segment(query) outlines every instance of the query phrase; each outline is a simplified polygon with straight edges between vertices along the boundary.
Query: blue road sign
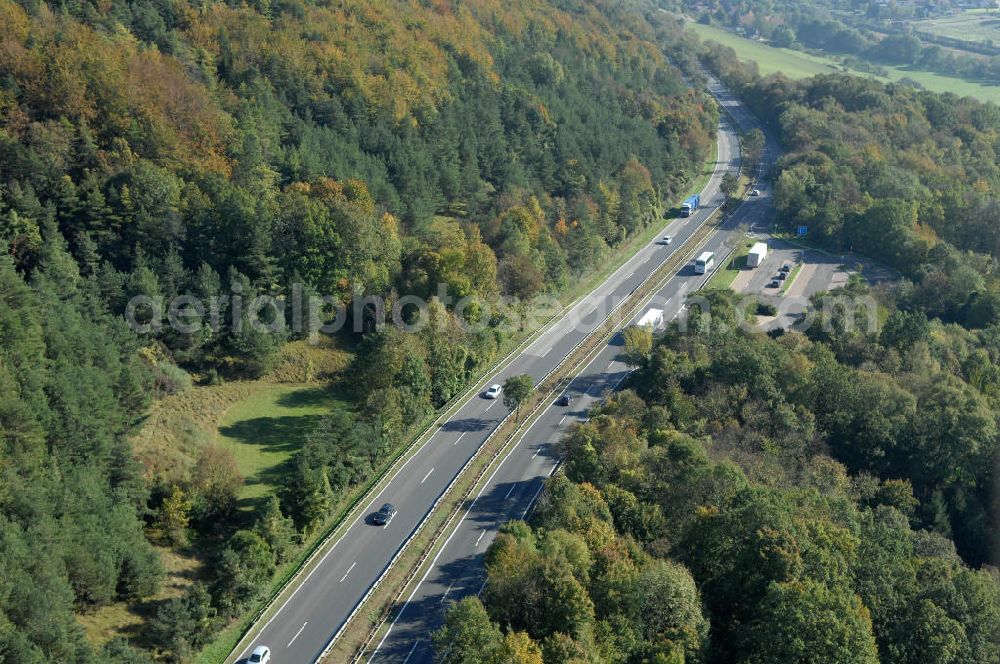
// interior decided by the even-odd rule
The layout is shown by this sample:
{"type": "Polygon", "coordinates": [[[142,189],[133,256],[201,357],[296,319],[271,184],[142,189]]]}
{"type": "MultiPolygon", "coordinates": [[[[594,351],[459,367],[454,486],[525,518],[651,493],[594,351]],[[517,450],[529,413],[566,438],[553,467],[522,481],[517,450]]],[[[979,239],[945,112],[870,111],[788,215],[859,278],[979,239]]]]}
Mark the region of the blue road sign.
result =
{"type": "Polygon", "coordinates": [[[800,236],[804,236],[806,235],[808,230],[807,226],[799,226],[797,230],[797,235],[800,236]]]}

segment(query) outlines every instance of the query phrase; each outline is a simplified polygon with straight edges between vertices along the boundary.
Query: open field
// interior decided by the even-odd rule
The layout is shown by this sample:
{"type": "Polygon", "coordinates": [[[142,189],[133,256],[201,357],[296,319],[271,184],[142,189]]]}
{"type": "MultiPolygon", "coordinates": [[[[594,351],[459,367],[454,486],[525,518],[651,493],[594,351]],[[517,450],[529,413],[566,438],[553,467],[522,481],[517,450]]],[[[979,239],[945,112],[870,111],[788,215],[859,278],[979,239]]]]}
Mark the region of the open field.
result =
{"type": "Polygon", "coordinates": [[[332,401],[325,402],[315,394],[348,365],[352,355],[330,338],[315,346],[299,340],[284,347],[278,366],[261,380],[228,382],[220,385],[197,386],[154,403],[133,442],[135,453],[151,479],[169,482],[183,480],[205,446],[211,443],[221,443],[228,447],[236,457],[241,473],[249,480],[246,498],[260,496],[252,477],[262,470],[261,450],[269,445],[266,440],[256,441],[246,438],[247,426],[242,422],[257,417],[314,417],[317,411],[333,405],[332,401]],[[266,412],[254,414],[255,409],[264,408],[266,412]]]}
{"type": "Polygon", "coordinates": [[[347,404],[337,398],[333,391],[326,386],[307,383],[278,385],[257,392],[232,406],[225,414],[218,428],[218,444],[231,452],[245,481],[241,496],[244,501],[269,496],[276,490],[287,471],[287,466],[294,453],[300,448],[321,417],[336,408],[348,408],[347,404]]]}
{"type": "Polygon", "coordinates": [[[715,41],[734,49],[742,60],[751,60],[756,61],[762,75],[780,72],[791,78],[803,78],[819,74],[843,71],[844,67],[834,60],[791,49],[773,47],[763,43],[744,38],[718,27],[689,22],[687,27],[696,32],[701,39],[715,41]]]}
{"type": "Polygon", "coordinates": [[[992,41],[996,42],[1000,41],[1000,12],[993,10],[969,10],[950,16],[923,20],[913,21],[912,24],[915,29],[958,40],[979,43],[992,41]]]}
{"type": "MultiPolygon", "coordinates": [[[[236,381],[219,385],[197,386],[154,403],[133,443],[135,452],[150,478],[166,481],[183,480],[205,446],[215,443],[231,451],[245,482],[241,498],[244,504],[271,494],[292,454],[299,448],[318,417],[334,408],[346,407],[327,384],[349,363],[351,354],[331,339],[324,339],[320,344],[312,345],[299,341],[288,344],[283,350],[278,366],[263,379],[256,381],[236,381]]],[[[144,622],[163,601],[179,595],[195,580],[201,563],[193,554],[180,553],[169,547],[157,547],[166,571],[165,585],[154,597],[135,603],[118,602],[78,617],[91,643],[99,644],[117,635],[137,637],[144,622]]]]}
{"type": "Polygon", "coordinates": [[[928,90],[939,92],[950,92],[963,96],[969,96],[985,101],[1000,103],[1000,86],[985,85],[975,82],[925,71],[881,65],[887,72],[887,76],[883,77],[855,71],[846,67],[835,56],[822,56],[786,48],[777,48],[736,35],[720,28],[689,22],[688,27],[705,40],[712,40],[733,48],[741,59],[756,61],[762,75],[780,72],[791,78],[803,78],[817,74],[838,72],[873,78],[887,82],[908,78],[918,83],[928,90]]]}

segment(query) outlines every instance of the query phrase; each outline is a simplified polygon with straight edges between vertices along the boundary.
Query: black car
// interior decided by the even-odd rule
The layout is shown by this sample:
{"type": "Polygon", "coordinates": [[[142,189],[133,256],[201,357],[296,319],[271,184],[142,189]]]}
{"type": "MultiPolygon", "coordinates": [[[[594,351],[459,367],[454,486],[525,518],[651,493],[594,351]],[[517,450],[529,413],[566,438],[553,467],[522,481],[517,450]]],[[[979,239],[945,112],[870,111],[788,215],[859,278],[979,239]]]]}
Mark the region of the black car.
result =
{"type": "Polygon", "coordinates": [[[776,288],[780,286],[780,282],[778,279],[774,279],[770,282],[769,286],[772,288],[776,288]]]}
{"type": "Polygon", "coordinates": [[[392,504],[386,503],[377,512],[372,515],[372,522],[376,525],[387,525],[396,514],[397,510],[392,504]]]}
{"type": "Polygon", "coordinates": [[[781,266],[780,270],[782,273],[786,273],[790,272],[792,266],[786,263],[781,266]]]}
{"type": "Polygon", "coordinates": [[[568,394],[563,394],[556,400],[556,405],[561,406],[569,406],[571,400],[568,394]]]}
{"type": "Polygon", "coordinates": [[[776,278],[780,280],[784,280],[787,278],[788,274],[787,272],[779,272],[776,276],[776,278]]]}

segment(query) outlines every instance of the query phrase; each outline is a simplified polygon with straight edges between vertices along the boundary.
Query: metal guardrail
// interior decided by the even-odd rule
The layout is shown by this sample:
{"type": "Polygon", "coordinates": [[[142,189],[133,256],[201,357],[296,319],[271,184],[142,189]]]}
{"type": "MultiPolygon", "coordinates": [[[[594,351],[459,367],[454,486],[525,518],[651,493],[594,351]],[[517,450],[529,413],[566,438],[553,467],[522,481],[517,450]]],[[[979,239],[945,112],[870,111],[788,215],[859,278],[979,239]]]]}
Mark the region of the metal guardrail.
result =
{"type": "MultiPolygon", "coordinates": [[[[352,515],[394,479],[406,464],[434,435],[424,439],[428,432],[439,426],[442,419],[453,414],[454,408],[459,407],[493,375],[506,366],[541,334],[582,302],[589,293],[582,296],[553,315],[486,371],[482,373],[477,381],[441,409],[440,414],[415,436],[412,443],[400,450],[393,462],[365,493],[355,499],[342,518],[332,528],[329,534],[317,543],[295,573],[286,580],[269,598],[262,609],[258,612],[226,659],[228,661],[239,652],[241,645],[254,630],[254,626],[271,610],[278,599],[305,573],[317,556],[340,537],[340,530],[354,522],[352,515]],[[403,460],[390,477],[389,472],[403,460]]],[[[382,581],[421,530],[440,503],[494,435],[510,416],[509,412],[499,423],[444,490],[412,534],[394,555],[389,564],[355,607],[315,661],[319,662],[324,658],[360,609],[380,585],[382,581]]],[[[566,361],[604,325],[629,298],[625,298],[616,304],[593,330],[579,342],[548,372],[535,384],[540,385],[564,365],[566,361]]],[[[691,235],[678,245],[675,255],[697,236],[699,231],[713,219],[718,210],[708,216],[691,235]]],[[[636,292],[662,270],[658,269],[650,273],[631,293],[636,292]]],[[[740,123],[725,109],[735,130],[740,123]]],[[[627,260],[607,278],[621,271],[627,260]]],[[[271,619],[275,617],[289,600],[289,596],[271,619]]]]}
{"type": "MultiPolygon", "coordinates": [[[[244,642],[254,631],[255,625],[272,609],[278,600],[306,571],[319,555],[341,536],[340,530],[354,522],[352,517],[359,507],[367,502],[393,480],[407,463],[433,437],[423,438],[433,429],[440,426],[442,419],[453,415],[456,408],[461,406],[495,374],[507,366],[544,332],[582,302],[591,293],[586,293],[564,307],[549,318],[488,369],[481,373],[477,381],[451,400],[439,410],[439,415],[414,436],[411,443],[398,452],[392,462],[380,476],[374,479],[371,487],[353,501],[341,519],[331,527],[329,534],[317,542],[295,573],[291,576],[272,594],[250,622],[237,643],[224,660],[228,662],[238,654],[244,642]]],[[[381,576],[341,627],[316,661],[320,661],[325,655],[357,611],[364,603],[381,580],[381,576]]],[[[565,358],[538,382],[539,385],[564,363],[565,358]]],[[[609,279],[622,269],[632,257],[630,255],[618,268],[607,277],[609,279]]],[[[622,303],[618,303],[601,322],[602,325],[622,303]]],[[[584,337],[567,355],[572,354],[588,337],[584,337]]],[[[452,485],[450,484],[441,495],[446,495],[452,485]]],[[[506,421],[506,417],[497,425],[497,429],[506,421]]],[[[290,597],[278,608],[279,613],[290,597]]],[[[478,455],[478,450],[469,460],[470,462],[478,455]]],[[[465,470],[465,465],[456,478],[460,477],[465,470]]],[[[679,245],[678,250],[686,244],[686,240],[679,245]]],[[[390,570],[391,566],[383,572],[383,576],[390,570]]],[[[702,225],[712,219],[710,215],[702,225]]],[[[489,441],[487,437],[480,449],[489,441]]],[[[408,540],[400,550],[405,550],[408,540]]],[[[419,532],[419,526],[411,538],[419,532]]]]}
{"type": "Polygon", "coordinates": [[[412,456],[420,451],[430,438],[424,438],[432,429],[439,428],[443,418],[449,417],[468,400],[470,396],[483,387],[490,377],[507,366],[544,332],[584,299],[585,294],[548,318],[544,323],[530,333],[505,355],[482,373],[477,380],[439,409],[436,417],[411,438],[411,442],[396,453],[391,462],[379,476],[372,479],[370,487],[350,504],[342,518],[332,525],[328,534],[315,544],[306,558],[297,569],[277,590],[272,593],[251,621],[237,643],[224,660],[228,661],[238,654],[241,645],[254,630],[254,626],[273,608],[275,603],[306,571],[320,553],[338,539],[344,526],[353,523],[352,515],[394,479],[412,456]]]}
{"type": "MultiPolygon", "coordinates": [[[[436,509],[494,436],[514,413],[508,413],[494,428],[476,451],[442,492],[407,540],[394,555],[390,562],[328,643],[315,662],[320,662],[329,653],[336,641],[369,598],[381,584],[386,575],[390,572],[413,540],[417,537],[436,509]]],[[[535,383],[536,387],[541,385],[568,362],[582,345],[593,340],[594,335],[603,329],[616,312],[630,300],[628,296],[615,304],[604,318],[586,335],[569,350],[564,357],[535,383]]],[[[713,212],[684,240],[678,246],[674,253],[675,256],[691,242],[716,214],[713,212]]],[[[663,265],[646,276],[631,293],[635,293],[663,271],[663,265]]],[[[692,254],[688,254],[682,263],[689,259],[692,254]]]]}
{"type": "MultiPolygon", "coordinates": [[[[531,425],[537,412],[547,405],[550,396],[557,390],[554,385],[511,434],[505,445],[498,449],[470,485],[465,495],[456,505],[449,516],[435,534],[424,553],[416,563],[389,605],[395,606],[427,561],[441,536],[450,529],[451,525],[461,512],[461,506],[480,483],[485,475],[492,467],[494,475],[502,464],[493,466],[502,454],[506,458],[517,448],[510,443],[519,439],[518,435],[527,426],[531,425]]],[[[630,296],[644,289],[650,281],[659,276],[657,283],[647,292],[637,298],[623,318],[613,325],[607,325],[618,309],[633,298],[628,297],[619,302],[597,326],[583,339],[571,349],[559,364],[536,384],[541,385],[566,362],[571,359],[576,351],[584,344],[592,340],[596,333],[605,328],[600,340],[606,341],[619,332],[618,325],[627,320],[631,320],[674,275],[676,269],[694,255],[694,251],[690,251],[680,262],[670,261],[652,272],[633,290],[630,296]]],[[[725,213],[727,201],[703,221],[693,233],[680,244],[674,254],[675,257],[681,255],[681,250],[693,241],[697,246],[704,239],[702,235],[717,214],[723,214],[723,218],[719,219],[716,226],[736,212],[737,208],[725,213]]],[[[351,662],[359,662],[388,616],[387,612],[384,618],[376,623],[364,640],[353,658],[351,662]]],[[[748,192],[757,185],[763,174],[765,159],[757,159],[756,170],[747,188],[748,192]]],[[[580,358],[565,378],[572,378],[576,376],[579,368],[593,360],[593,351],[580,358]]],[[[485,447],[490,438],[500,428],[510,415],[509,413],[497,426],[484,443],[481,449],[485,447]]],[[[731,125],[734,129],[740,124],[736,118],[726,110],[731,125]]],[[[442,500],[458,480],[464,472],[464,468],[442,495],[442,500]]],[[[428,519],[441,501],[439,500],[428,514],[428,519]]],[[[734,252],[734,248],[727,253],[726,259],[734,252]]],[[[748,197],[746,193],[741,200],[746,201],[748,197]]],[[[533,498],[528,509],[533,505],[535,498],[533,498]]],[[[599,352],[599,343],[594,350],[599,352]]],[[[740,132],[736,132],[738,140],[740,132]]]]}
{"type": "MultiPolygon", "coordinates": [[[[677,246],[671,259],[651,272],[630,294],[617,303],[599,323],[565,355],[563,359],[541,378],[535,385],[541,385],[568,362],[572,360],[575,353],[584,344],[597,340],[608,340],[618,332],[618,325],[627,320],[631,320],[661,287],[674,276],[677,268],[691,259],[704,237],[703,232],[725,208],[725,202],[717,210],[712,212],[695,230],[677,246]],[[621,320],[609,325],[616,313],[627,304],[632,305],[621,320]],[[642,294],[634,301],[633,295],[643,290],[655,279],[655,284],[651,291],[642,294]],[[683,253],[689,244],[694,244],[694,250],[683,253]]],[[[422,557],[416,563],[390,605],[395,605],[425,563],[439,538],[461,511],[461,505],[491,468],[501,454],[510,453],[507,448],[516,435],[548,401],[543,397],[513,432],[509,441],[497,451],[472,483],[464,499],[459,503],[439,529],[422,557]]],[[[417,535],[478,454],[478,450],[444,491],[407,542],[376,582],[380,584],[409,544],[417,535]]],[[[337,639],[374,590],[374,586],[356,608],[316,661],[320,661],[327,655],[337,639]]],[[[357,662],[383,623],[379,621],[368,634],[352,661],[357,662]]],[[[479,450],[484,449],[491,438],[503,425],[512,414],[508,413],[494,429],[483,443],[479,450]]],[[[591,352],[576,361],[573,370],[578,369],[583,363],[591,360],[591,352]]],[[[732,117],[730,123],[733,129],[738,125],[732,117]]],[[[547,395],[554,393],[554,387],[547,395]]],[[[716,221],[721,223],[725,217],[716,221]]]]}

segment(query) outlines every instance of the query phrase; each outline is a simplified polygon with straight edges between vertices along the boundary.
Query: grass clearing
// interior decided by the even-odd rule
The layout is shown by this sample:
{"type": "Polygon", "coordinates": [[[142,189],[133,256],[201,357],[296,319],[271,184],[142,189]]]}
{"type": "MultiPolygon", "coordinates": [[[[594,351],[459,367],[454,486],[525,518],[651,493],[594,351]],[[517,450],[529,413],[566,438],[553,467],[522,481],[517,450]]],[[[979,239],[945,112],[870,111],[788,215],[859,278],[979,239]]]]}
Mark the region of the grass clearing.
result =
{"type": "Polygon", "coordinates": [[[974,43],[994,42],[1000,39],[1000,11],[979,9],[964,11],[951,16],[912,21],[912,25],[915,29],[958,40],[974,43]]]}
{"type": "Polygon", "coordinates": [[[348,409],[349,405],[337,396],[334,390],[324,385],[303,383],[290,385],[280,384],[258,391],[229,408],[218,427],[218,445],[231,452],[245,481],[240,498],[243,505],[273,494],[288,471],[288,466],[294,453],[299,450],[322,416],[336,409],[348,409]]]}
{"type": "Polygon", "coordinates": [[[780,72],[791,78],[798,79],[820,74],[826,74],[843,71],[844,67],[834,60],[787,48],[778,48],[759,42],[745,38],[718,27],[692,22],[688,22],[687,27],[695,32],[702,40],[711,40],[734,49],[742,60],[752,60],[756,62],[762,75],[780,72]]]}
{"type": "MultiPolygon", "coordinates": [[[[198,386],[154,402],[133,439],[133,449],[151,481],[175,482],[184,480],[205,446],[215,443],[231,451],[245,480],[240,503],[245,507],[273,492],[289,460],[319,417],[334,408],[346,407],[328,383],[349,364],[351,353],[339,345],[340,341],[325,337],[316,344],[298,341],[285,345],[275,369],[264,378],[256,381],[236,381],[219,385],[198,386]]],[[[167,572],[163,588],[153,598],[133,603],[118,602],[78,618],[92,644],[101,644],[118,634],[140,643],[143,624],[163,601],[179,595],[196,579],[201,563],[193,552],[180,552],[168,547],[156,547],[167,572]]]]}
{"type": "Polygon", "coordinates": [[[824,56],[786,48],[779,48],[745,38],[718,27],[690,22],[686,25],[703,39],[714,41],[734,49],[740,59],[756,62],[762,76],[779,72],[790,78],[797,79],[825,73],[845,73],[890,82],[908,78],[918,83],[928,90],[936,92],[951,92],[961,96],[970,96],[983,101],[1000,103],[1000,86],[984,84],[946,75],[904,67],[896,67],[879,64],[887,72],[887,76],[878,76],[849,69],[837,56],[824,56]]]}
{"type": "Polygon", "coordinates": [[[754,243],[741,240],[741,244],[738,249],[734,252],[726,262],[725,266],[717,270],[704,288],[709,289],[725,290],[730,288],[734,280],[746,266],[746,257],[754,243]]]}
{"type": "Polygon", "coordinates": [[[100,645],[117,636],[124,636],[140,645],[146,645],[142,638],[142,629],[146,620],[153,615],[157,607],[167,600],[181,595],[198,576],[201,569],[201,562],[196,558],[168,547],[156,546],[165,570],[164,584],[156,595],[141,602],[131,603],[118,602],[89,613],[77,614],[77,619],[83,628],[86,636],[91,643],[100,645]]]}
{"type": "Polygon", "coordinates": [[[249,480],[261,471],[266,462],[259,457],[268,451],[259,448],[275,445],[274,438],[283,432],[267,430],[267,424],[292,426],[288,420],[257,422],[256,432],[264,437],[258,442],[248,437],[254,425],[243,422],[262,417],[311,417],[319,410],[335,405],[332,395],[321,394],[324,386],[347,366],[351,358],[350,352],[339,346],[339,341],[324,337],[315,346],[303,341],[292,342],[283,349],[277,367],[263,379],[255,381],[235,381],[218,385],[197,386],[154,403],[133,440],[133,449],[151,479],[170,482],[184,479],[206,445],[214,442],[224,444],[236,456],[241,473],[249,480]]]}

